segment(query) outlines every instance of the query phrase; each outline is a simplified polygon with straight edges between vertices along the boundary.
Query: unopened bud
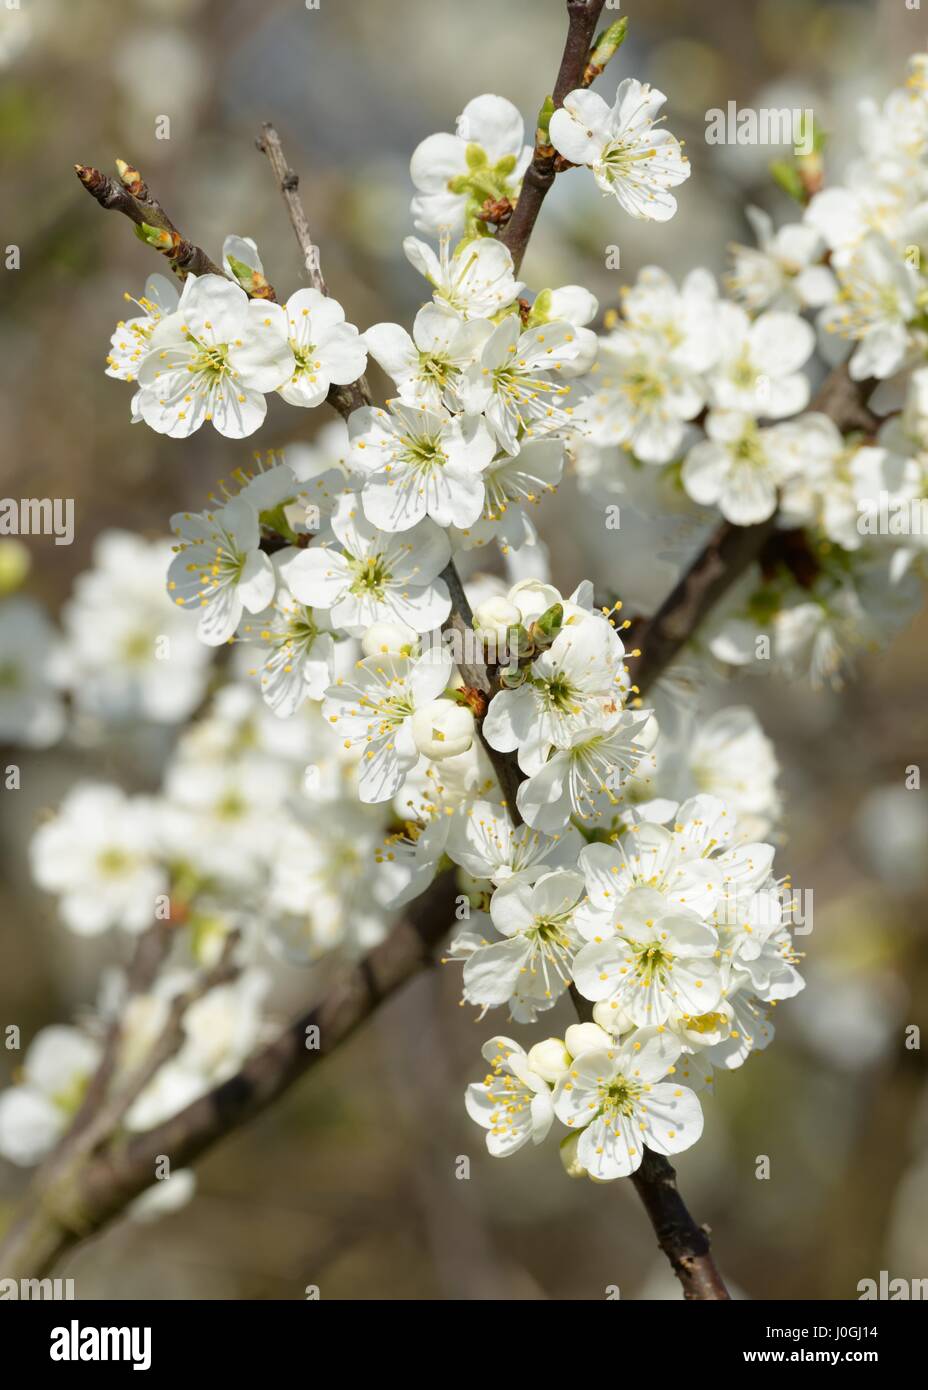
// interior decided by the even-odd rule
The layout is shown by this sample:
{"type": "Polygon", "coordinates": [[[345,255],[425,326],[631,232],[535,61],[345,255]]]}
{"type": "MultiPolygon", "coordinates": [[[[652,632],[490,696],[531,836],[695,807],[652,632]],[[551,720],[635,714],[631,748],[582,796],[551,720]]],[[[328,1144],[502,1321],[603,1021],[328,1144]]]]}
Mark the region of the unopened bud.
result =
{"type": "Polygon", "coordinates": [[[529,1068],[544,1080],[552,1084],[556,1083],[569,1068],[571,1061],[571,1056],[566,1047],[564,1040],[557,1038],[549,1038],[535,1044],[528,1052],[527,1059],[529,1068]]]}
{"type": "Polygon", "coordinates": [[[467,751],[472,746],[475,724],[474,717],[469,707],[450,700],[439,699],[431,702],[415,712],[411,721],[413,737],[420,754],[434,761],[440,761],[467,751]]]}
{"type": "Polygon", "coordinates": [[[520,625],[522,616],[518,608],[505,597],[498,596],[486,600],[478,606],[473,615],[473,626],[475,631],[496,637],[498,641],[504,641],[509,628],[520,625]]]}
{"type": "Polygon", "coordinates": [[[613,1046],[613,1039],[606,1031],[595,1023],[578,1023],[568,1027],[565,1034],[565,1045],[572,1058],[576,1058],[587,1052],[595,1050],[607,1049],[613,1046]]]}
{"type": "Polygon", "coordinates": [[[565,1171],[570,1178],[581,1178],[586,1176],[586,1171],[580,1162],[578,1156],[578,1148],[581,1135],[577,1133],[566,1136],[560,1143],[560,1158],[565,1171]]]}
{"type": "Polygon", "coordinates": [[[628,17],[622,17],[610,26],[595,39],[583,77],[583,85],[588,86],[599,76],[626,38],[628,23],[628,17]]]}

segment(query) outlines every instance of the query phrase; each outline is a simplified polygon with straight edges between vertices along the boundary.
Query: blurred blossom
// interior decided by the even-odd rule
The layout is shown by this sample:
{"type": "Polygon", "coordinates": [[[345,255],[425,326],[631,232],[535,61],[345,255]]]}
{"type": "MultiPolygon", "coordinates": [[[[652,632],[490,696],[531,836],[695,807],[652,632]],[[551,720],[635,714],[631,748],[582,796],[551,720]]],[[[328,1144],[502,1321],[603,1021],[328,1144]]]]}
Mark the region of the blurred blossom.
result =
{"type": "Polygon", "coordinates": [[[852,1074],[876,1065],[897,1047],[906,992],[897,976],[888,972],[878,973],[874,968],[854,974],[844,966],[820,958],[807,965],[805,1007],[793,1013],[793,1026],[830,1066],[852,1074]]]}
{"type": "Polygon", "coordinates": [[[862,850],[874,872],[898,892],[913,892],[928,882],[928,807],[919,789],[908,789],[903,785],[890,785],[878,788],[868,794],[857,815],[856,834],[862,850]]]}
{"type": "Polygon", "coordinates": [[[158,26],[133,29],[115,48],[112,59],[114,76],[121,88],[126,106],[123,110],[121,137],[128,142],[145,141],[143,148],[151,150],[148,157],[171,154],[173,148],[171,140],[155,140],[155,119],[165,115],[170,117],[172,138],[189,139],[191,128],[207,90],[207,73],[202,53],[195,39],[186,31],[158,26]],[[140,73],[158,73],[158,83],[140,80],[140,73]]]}
{"type": "Polygon", "coordinates": [[[11,68],[30,45],[34,31],[32,15],[26,9],[12,10],[2,7],[0,11],[0,71],[11,68]]]}

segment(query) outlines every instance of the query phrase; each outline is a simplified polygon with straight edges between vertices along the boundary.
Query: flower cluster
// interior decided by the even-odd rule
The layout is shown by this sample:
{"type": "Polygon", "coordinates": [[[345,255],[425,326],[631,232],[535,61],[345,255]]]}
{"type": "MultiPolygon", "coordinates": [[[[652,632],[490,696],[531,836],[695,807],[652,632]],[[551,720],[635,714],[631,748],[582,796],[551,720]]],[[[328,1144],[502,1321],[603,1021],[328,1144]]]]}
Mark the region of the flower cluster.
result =
{"type": "Polygon", "coordinates": [[[107,374],[138,385],[132,404],[133,418],[146,421],[156,432],[185,439],[209,421],[222,436],[235,439],[252,435],[263,423],[267,409],[266,394],[277,392],[290,404],[311,408],[323,402],[331,386],[350,383],[362,374],[367,358],[356,327],[346,322],[341,305],[314,289],[299,289],[284,305],[249,296],[241,286],[236,266],[248,272],[247,281],[263,269],[252,244],[239,237],[228,237],[223,253],[230,278],[213,274],[188,276],[180,293],[161,276],[151,276],[137,303],[142,313],[116,325],[107,359],[107,374]],[[250,266],[234,255],[250,253],[250,266]]]}
{"type": "MultiPolygon", "coordinates": [[[[164,563],[164,546],[106,536],[66,612],[64,650],[21,690],[0,681],[0,727],[36,744],[59,736],[64,717],[56,691],[70,680],[83,715],[183,719],[203,697],[208,649],[234,644],[232,676],[170,754],[160,792],[130,799],[113,786],[81,784],[33,840],[33,870],[73,932],[143,931],[164,901],[183,927],[165,984],[130,1002],[124,1047],[150,1035],[197,963],[213,960],[234,934],[241,974],[187,1012],[185,1047],[140,1096],[129,1123],[150,1124],[231,1068],[259,1029],[253,956],[266,945],[294,962],[363,949],[381,940],[391,916],[443,873],[455,874],[466,924],[450,945],[468,1004],[532,1025],[570,990],[586,1020],[529,1048],[497,1035],[482,1050],[490,1072],[467,1090],[467,1107],[496,1156],[544,1139],[556,1118],[568,1129],[561,1150],[567,1172],[606,1181],[636,1171],[645,1149],[675,1154],[700,1138],[700,1091],[771,1042],[773,1007],[801,991],[787,895],[772,866],[780,813],[775,755],[749,710],[674,709],[672,681],[642,697],[618,604],[599,603],[588,580],[568,592],[552,582],[532,513],[558,487],[570,459],[588,490],[626,493],[645,517],[654,492],[690,510],[697,524],[770,525],[765,547],[689,650],[707,665],[749,666],[773,653],[786,671],[833,679],[849,646],[882,639],[912,609],[925,561],[925,534],[881,524],[918,503],[928,477],[928,285],[917,258],[928,179],[926,62],[916,59],[907,88],[865,112],[863,157],[843,186],[807,197],[801,221],[779,229],[752,211],[758,248],[735,247],[727,299],[705,269],[676,282],[658,267],[644,268],[596,333],[597,300],[578,284],[528,291],[504,236],[531,156],[520,114],[501,96],[475,97],[450,133],[430,135],[412,155],[415,228],[403,251],[429,287],[410,328],[384,321],[359,334],[336,301],[311,288],[274,303],[253,241],[227,239],[223,275],[188,276],[181,291],[155,276],[112,341],[107,373],[136,385],[132,417],[176,439],[210,421],[226,437],[245,437],[261,426],[272,392],[295,406],[317,406],[339,386],[358,404],[369,354],[394,384],[385,404],[359,403],[341,424],[234,473],[200,511],[176,514],[166,601],[152,601],[150,575],[164,563]],[[845,432],[811,404],[809,364],[817,345],[842,343],[851,379],[880,378],[873,431],[845,432]],[[492,543],[507,579],[475,574],[462,589],[457,563],[492,543]],[[185,651],[182,680],[157,667],[159,637],[185,651]]],[[[665,222],[690,169],[679,142],[656,120],[665,95],[629,77],[611,104],[582,87],[539,121],[561,163],[585,167],[628,215],[665,222]]],[[[79,1102],[100,1047],[94,1030],[36,1041],[22,1086],[0,1104],[0,1149],[29,1162],[46,1150],[79,1102]]],[[[0,602],[0,644],[24,625],[19,598],[0,602]]]]}
{"type": "Polygon", "coordinates": [[[911,617],[920,600],[928,529],[925,411],[928,394],[924,201],[928,180],[928,89],[924,54],[912,58],[907,83],[880,106],[869,100],[860,103],[861,156],[848,168],[844,184],[806,194],[798,172],[792,171],[803,206],[801,219],[779,228],[757,207],[746,211],[759,245],[735,245],[725,300],[708,271],[692,271],[678,288],[664,271],[648,266],[624,292],[620,311],[609,320],[579,413],[589,426],[574,449],[587,488],[622,494],[646,515],[658,505],[689,505],[696,520],[711,508],[738,526],[776,520],[776,530],[762,558],[721,606],[708,633],[705,654],[726,665],[765,671],[768,659],[788,674],[810,676],[813,684],[839,683],[856,649],[881,645],[911,617]],[[816,348],[828,366],[843,364],[852,382],[878,381],[858,428],[843,431],[811,401],[806,368],[816,348]]]}

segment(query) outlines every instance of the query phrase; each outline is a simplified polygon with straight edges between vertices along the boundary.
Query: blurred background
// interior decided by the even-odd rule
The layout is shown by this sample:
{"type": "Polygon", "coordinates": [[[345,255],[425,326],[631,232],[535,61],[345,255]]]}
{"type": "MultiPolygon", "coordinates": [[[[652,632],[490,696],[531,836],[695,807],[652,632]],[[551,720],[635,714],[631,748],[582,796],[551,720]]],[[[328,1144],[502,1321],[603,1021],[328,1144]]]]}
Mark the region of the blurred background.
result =
{"type": "MultiPolygon", "coordinates": [[[[34,536],[28,589],[56,613],[102,530],[113,525],[157,538],[177,508],[201,505],[216,479],[250,458],[254,441],[229,442],[204,429],[183,446],[129,422],[129,390],[102,374],[111,330],[158,261],[119,216],[102,213],[75,180],[75,161],[112,171],[117,155],[139,168],[178,226],[217,258],[227,232],[256,238],[270,280],[285,294],[302,283],[297,248],[255,137],[263,119],[275,122],[296,170],[329,286],[361,329],[384,318],[409,323],[422,291],[399,246],[410,227],[408,155],[424,135],[449,128],[470,96],[495,90],[519,104],[529,129],[558,65],[565,25],[560,0],[321,0],[318,10],[292,0],[26,0],[0,10],[2,243],[20,247],[21,269],[2,272],[2,496],[75,497],[74,545],[34,536]],[[161,116],[170,116],[170,139],[154,135],[161,116]]],[[[788,837],[776,860],[814,900],[814,931],[802,938],[808,991],[778,1011],[775,1047],[723,1081],[707,1108],[705,1138],[677,1164],[682,1189],[697,1220],[709,1222],[722,1269],[741,1297],[855,1298],[860,1278],[928,1276],[928,1090],[923,1052],[904,1047],[907,1025],[928,1026],[928,793],[905,789],[905,772],[928,748],[928,619],[923,617],[838,694],[754,677],[727,686],[721,702],[753,704],[779,753],[788,837]],[[755,1178],[758,1155],[770,1156],[770,1180],[755,1178]]],[[[119,1225],[68,1261],[82,1298],[300,1298],[311,1283],[327,1298],[598,1298],[617,1284],[624,1298],[680,1296],[630,1185],[566,1181],[551,1145],[494,1163],[462,1108],[463,1085],[483,1074],[477,1049],[488,1031],[458,1006],[459,972],[453,965],[420,978],[281,1106],[206,1158],[193,1205],[153,1226],[119,1225]],[[471,1180],[455,1179],[456,1156],[471,1157],[471,1180]]],[[[729,240],[751,241],[742,208],[755,201],[781,222],[795,211],[767,178],[768,149],[705,145],[705,111],[738,105],[813,107],[832,176],[854,152],[857,99],[901,83],[908,54],[925,46],[924,19],[901,0],[833,4],[812,0],[629,0],[630,37],[600,89],[631,73],[668,92],[668,126],[686,141],[694,169],[672,223],[631,223],[585,179],[562,178],[547,203],[523,270],[531,286],[586,283],[607,308],[641,265],[653,260],[678,277],[700,263],[721,274],[729,240]],[[606,269],[606,247],[619,245],[622,271],[606,269]]],[[[16,1022],[25,1037],[92,1004],[104,948],[67,937],[29,883],[25,849],[39,817],[82,774],[110,778],[129,788],[156,786],[168,734],[143,731],[132,739],[21,754],[23,790],[0,793],[0,1026],[16,1022]]],[[[674,565],[603,525],[601,506],[570,479],[538,517],[556,581],[569,590],[584,575],[646,613],[672,582],[674,565]]],[[[294,441],[294,412],[272,399],[261,448],[294,441]]],[[[0,1161],[0,1226],[27,1177],[0,1161]]],[[[282,1015],[307,998],[308,983],[295,971],[274,1003],[282,1015]]],[[[322,411],[305,413],[305,437],[327,421],[322,411]]],[[[570,1022],[565,1004],[551,1019],[554,1034],[570,1022]]]]}

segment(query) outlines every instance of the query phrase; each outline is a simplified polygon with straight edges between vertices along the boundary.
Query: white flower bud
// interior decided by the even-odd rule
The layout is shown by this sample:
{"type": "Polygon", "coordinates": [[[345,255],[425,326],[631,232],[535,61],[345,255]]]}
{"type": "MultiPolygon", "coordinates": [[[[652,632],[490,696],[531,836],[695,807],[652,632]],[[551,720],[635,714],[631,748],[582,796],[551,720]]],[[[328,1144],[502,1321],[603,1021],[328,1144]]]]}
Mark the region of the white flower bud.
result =
{"type": "Polygon", "coordinates": [[[419,752],[435,762],[468,751],[473,741],[475,723],[472,711],[466,706],[450,700],[439,699],[431,702],[415,712],[411,722],[413,737],[419,752]]]}
{"type": "Polygon", "coordinates": [[[567,1175],[572,1178],[581,1178],[586,1176],[586,1171],[580,1162],[577,1153],[580,1137],[580,1133],[575,1133],[566,1137],[560,1144],[560,1156],[562,1164],[567,1175]]]}
{"type": "Polygon", "coordinates": [[[518,582],[511,588],[507,597],[509,602],[518,607],[523,623],[528,626],[556,603],[562,602],[562,597],[554,586],[535,579],[527,579],[518,582]]]}
{"type": "Polygon", "coordinates": [[[365,631],[361,641],[362,654],[367,657],[391,653],[393,654],[408,653],[417,644],[417,636],[411,629],[402,624],[384,621],[375,623],[365,631]]]}
{"type": "Polygon", "coordinates": [[[594,1023],[579,1023],[569,1026],[565,1034],[565,1044],[572,1058],[576,1058],[589,1051],[613,1047],[613,1038],[605,1030],[594,1023]]]}
{"type": "Polygon", "coordinates": [[[623,1009],[614,1006],[608,1001],[604,1000],[595,1004],[593,1010],[594,1019],[597,1025],[611,1035],[610,1044],[614,1041],[615,1037],[631,1029],[634,1025],[623,1009]]]}
{"type": "Polygon", "coordinates": [[[28,573],[31,563],[31,556],[26,546],[20,540],[11,539],[0,541],[0,597],[11,593],[19,587],[28,573]]]}
{"type": "Polygon", "coordinates": [[[506,598],[497,595],[480,604],[474,613],[473,626],[476,631],[496,636],[497,640],[504,640],[509,629],[521,623],[521,614],[519,609],[506,598]]]}
{"type": "Polygon", "coordinates": [[[530,1069],[543,1079],[552,1084],[556,1083],[570,1066],[571,1058],[563,1040],[552,1037],[536,1043],[527,1054],[527,1059],[530,1069]]]}

